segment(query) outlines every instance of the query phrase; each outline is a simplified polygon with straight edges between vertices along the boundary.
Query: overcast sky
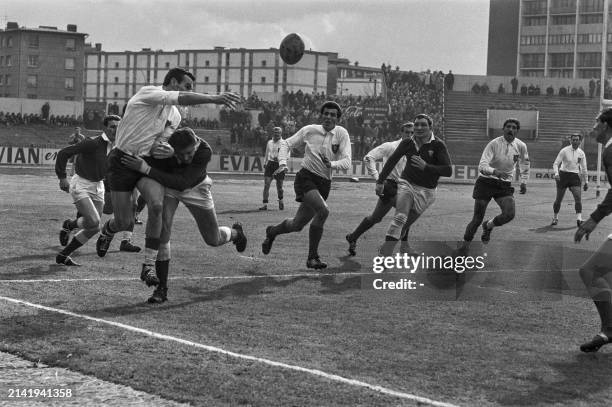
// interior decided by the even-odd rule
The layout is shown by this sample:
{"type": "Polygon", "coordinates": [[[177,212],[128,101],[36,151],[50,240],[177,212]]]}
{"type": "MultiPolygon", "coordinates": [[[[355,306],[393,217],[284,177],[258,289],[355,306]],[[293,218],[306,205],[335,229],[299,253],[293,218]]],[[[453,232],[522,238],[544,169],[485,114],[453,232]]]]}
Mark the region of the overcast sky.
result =
{"type": "Polygon", "coordinates": [[[440,70],[463,74],[485,74],[486,70],[489,0],[365,0],[359,1],[337,0],[262,0],[256,1],[230,0],[6,0],[0,3],[0,16],[3,27],[7,21],[16,21],[20,26],[33,27],[48,25],[65,29],[67,24],[77,24],[79,32],[90,34],[86,42],[102,43],[102,49],[108,51],[140,50],[145,47],[170,51],[178,49],[210,49],[215,46],[254,48],[278,48],[281,39],[288,33],[298,32],[305,41],[307,50],[338,52],[340,56],[364,66],[380,66],[383,62],[408,70],[440,70]]]}

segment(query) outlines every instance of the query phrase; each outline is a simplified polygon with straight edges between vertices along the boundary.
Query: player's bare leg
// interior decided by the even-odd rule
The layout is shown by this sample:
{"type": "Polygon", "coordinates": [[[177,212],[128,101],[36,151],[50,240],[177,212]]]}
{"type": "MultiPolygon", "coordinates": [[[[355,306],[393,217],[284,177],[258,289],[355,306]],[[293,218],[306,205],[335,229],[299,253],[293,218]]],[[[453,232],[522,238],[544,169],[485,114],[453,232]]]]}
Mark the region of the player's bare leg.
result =
{"type": "Polygon", "coordinates": [[[66,265],[79,265],[71,259],[70,255],[76,250],[83,245],[100,231],[100,213],[102,213],[103,201],[97,200],[93,201],[89,198],[79,200],[74,204],[81,215],[76,221],[76,228],[80,229],[68,244],[56,257],[56,263],[66,265]]]}
{"type": "Polygon", "coordinates": [[[612,342],[612,239],[607,239],[603,244],[581,267],[579,271],[581,277],[594,302],[601,321],[600,333],[595,336],[592,340],[579,346],[582,352],[596,352],[604,345],[612,342]]]}
{"type": "Polygon", "coordinates": [[[267,210],[267,205],[269,201],[269,190],[271,185],[272,179],[272,177],[264,177],[263,201],[263,206],[258,209],[261,210],[267,210]]]}
{"type": "Polygon", "coordinates": [[[219,227],[215,210],[203,208],[198,206],[186,205],[196,222],[201,235],[207,245],[215,247],[223,245],[231,241],[235,244],[238,252],[242,252],[246,249],[247,240],[240,224],[236,223],[231,228],[226,226],[219,227]]]}
{"type": "Polygon", "coordinates": [[[552,227],[553,226],[558,224],[558,214],[560,210],[562,201],[564,197],[566,190],[566,188],[561,188],[557,187],[556,190],[556,196],[555,200],[553,204],[553,219],[551,223],[552,227]]]}
{"type": "Polygon", "coordinates": [[[511,221],[515,216],[515,201],[513,196],[506,196],[499,198],[495,199],[502,212],[494,218],[482,223],[483,233],[481,239],[483,243],[487,244],[490,240],[491,231],[497,226],[501,226],[511,221]]]}
{"type": "MultiPolygon", "coordinates": [[[[159,249],[162,226],[162,213],[165,187],[151,178],[143,177],[137,182],[137,188],[147,203],[147,211],[148,215],[145,232],[145,257],[141,272],[141,278],[148,286],[160,284],[155,274],[155,262],[157,258],[157,253],[159,249]]],[[[131,214],[131,222],[134,223],[134,216],[130,205],[129,210],[131,214]]]]}
{"type": "Polygon", "coordinates": [[[115,233],[133,228],[134,218],[132,207],[132,191],[111,191],[111,196],[113,211],[113,217],[106,222],[103,227],[100,235],[96,243],[96,250],[99,257],[104,257],[107,252],[115,233]]]}
{"type": "Polygon", "coordinates": [[[386,203],[379,199],[378,199],[375,207],[372,213],[364,218],[354,231],[346,235],[346,239],[349,244],[348,252],[352,256],[356,256],[356,247],[357,241],[361,235],[378,223],[380,223],[386,214],[392,209],[395,204],[395,197],[394,199],[386,203]]]}
{"type": "Polygon", "coordinates": [[[577,226],[579,227],[582,222],[583,222],[581,212],[582,212],[581,193],[581,187],[579,186],[573,186],[569,188],[571,193],[572,193],[574,200],[574,205],[575,209],[577,226]]]}
{"type": "Polygon", "coordinates": [[[483,221],[486,211],[488,205],[490,201],[488,200],[475,200],[474,204],[473,217],[466,227],[465,233],[464,234],[463,241],[458,248],[458,250],[463,251],[467,251],[478,229],[481,225],[483,221]]]}

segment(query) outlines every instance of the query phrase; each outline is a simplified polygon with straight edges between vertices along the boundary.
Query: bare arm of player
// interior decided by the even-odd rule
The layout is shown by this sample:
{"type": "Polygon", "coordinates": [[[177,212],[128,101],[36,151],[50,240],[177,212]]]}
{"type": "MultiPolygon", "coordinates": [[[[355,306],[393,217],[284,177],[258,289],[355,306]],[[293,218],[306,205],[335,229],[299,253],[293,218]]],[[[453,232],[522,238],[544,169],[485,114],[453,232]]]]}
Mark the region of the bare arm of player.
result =
{"type": "Polygon", "coordinates": [[[529,177],[530,169],[530,161],[526,145],[522,143],[521,148],[521,153],[519,161],[520,179],[522,184],[526,184],[529,177]]]}
{"type": "Polygon", "coordinates": [[[241,99],[239,95],[233,92],[224,92],[217,95],[213,95],[191,92],[184,92],[180,91],[178,98],[178,104],[181,105],[215,104],[222,104],[234,110],[241,101],[241,99]]]}
{"type": "Polygon", "coordinates": [[[563,148],[558,154],[555,160],[554,159],[553,166],[554,176],[556,180],[559,180],[559,167],[562,161],[562,158],[563,148]]]}

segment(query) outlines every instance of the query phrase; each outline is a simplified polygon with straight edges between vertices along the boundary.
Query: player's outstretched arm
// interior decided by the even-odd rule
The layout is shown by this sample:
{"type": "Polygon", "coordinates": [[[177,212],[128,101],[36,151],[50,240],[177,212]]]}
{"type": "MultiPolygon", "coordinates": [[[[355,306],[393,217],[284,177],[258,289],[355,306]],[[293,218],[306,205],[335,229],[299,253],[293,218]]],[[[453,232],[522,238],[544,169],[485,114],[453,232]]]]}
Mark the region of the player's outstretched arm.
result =
{"type": "Polygon", "coordinates": [[[178,101],[179,105],[213,104],[224,105],[232,109],[235,109],[237,105],[241,103],[241,97],[237,93],[231,92],[225,92],[215,95],[190,92],[179,92],[178,101]]]}

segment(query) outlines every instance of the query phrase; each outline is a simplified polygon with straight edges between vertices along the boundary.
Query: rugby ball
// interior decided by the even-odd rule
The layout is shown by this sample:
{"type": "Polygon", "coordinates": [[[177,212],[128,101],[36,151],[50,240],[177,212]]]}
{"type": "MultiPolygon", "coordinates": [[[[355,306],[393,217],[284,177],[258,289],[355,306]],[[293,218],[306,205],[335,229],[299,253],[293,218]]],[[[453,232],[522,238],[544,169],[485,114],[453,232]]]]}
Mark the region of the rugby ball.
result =
{"type": "Polygon", "coordinates": [[[286,36],[281,42],[279,49],[279,53],[281,58],[286,64],[291,65],[298,63],[301,59],[304,53],[305,49],[305,45],[303,41],[299,35],[295,33],[291,33],[286,36]]]}

